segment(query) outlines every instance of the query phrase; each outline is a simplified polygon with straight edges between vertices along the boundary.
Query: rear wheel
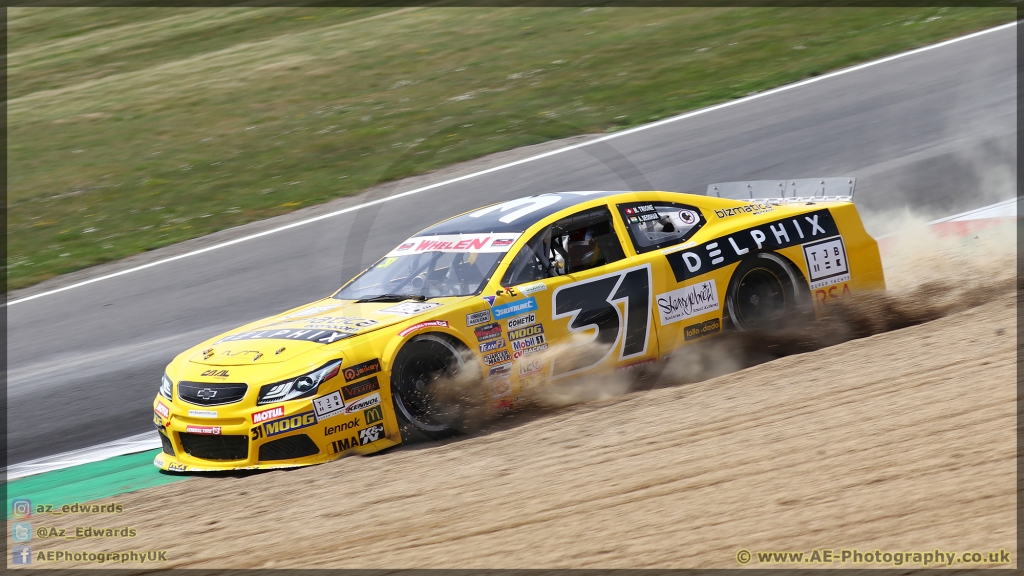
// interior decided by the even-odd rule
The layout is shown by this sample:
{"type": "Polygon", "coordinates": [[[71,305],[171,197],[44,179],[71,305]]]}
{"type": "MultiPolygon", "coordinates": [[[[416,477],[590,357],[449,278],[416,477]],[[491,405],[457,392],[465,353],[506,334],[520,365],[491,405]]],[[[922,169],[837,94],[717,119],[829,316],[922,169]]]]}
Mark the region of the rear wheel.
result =
{"type": "Polygon", "coordinates": [[[742,261],[734,273],[726,297],[726,313],[733,326],[740,330],[773,330],[785,328],[808,312],[809,295],[801,277],[792,264],[777,254],[764,252],[742,261]]]}
{"type": "Polygon", "coordinates": [[[441,334],[427,334],[414,337],[400,350],[394,361],[391,380],[393,402],[403,437],[437,439],[449,436],[472,425],[484,404],[485,398],[480,398],[480,368],[469,350],[457,340],[441,334]]]}

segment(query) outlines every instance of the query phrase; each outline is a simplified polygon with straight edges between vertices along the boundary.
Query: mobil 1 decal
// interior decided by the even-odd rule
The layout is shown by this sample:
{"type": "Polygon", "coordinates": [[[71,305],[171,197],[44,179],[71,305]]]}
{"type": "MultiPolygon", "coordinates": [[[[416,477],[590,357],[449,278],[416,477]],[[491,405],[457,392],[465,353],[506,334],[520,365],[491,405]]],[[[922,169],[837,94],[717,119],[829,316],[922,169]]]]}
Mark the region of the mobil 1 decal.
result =
{"type": "Polygon", "coordinates": [[[598,365],[618,349],[618,360],[645,355],[647,351],[651,319],[652,281],[650,264],[640,266],[565,285],[556,289],[552,296],[553,319],[569,318],[568,327],[570,335],[580,333],[584,339],[570,339],[576,349],[566,354],[560,353],[552,361],[551,378],[559,378],[598,365]]]}
{"type": "Polygon", "coordinates": [[[793,216],[732,233],[690,249],[672,253],[666,256],[678,283],[707,273],[739,261],[749,254],[764,250],[777,250],[839,235],[838,229],[830,212],[826,208],[809,213],[793,216]]]}

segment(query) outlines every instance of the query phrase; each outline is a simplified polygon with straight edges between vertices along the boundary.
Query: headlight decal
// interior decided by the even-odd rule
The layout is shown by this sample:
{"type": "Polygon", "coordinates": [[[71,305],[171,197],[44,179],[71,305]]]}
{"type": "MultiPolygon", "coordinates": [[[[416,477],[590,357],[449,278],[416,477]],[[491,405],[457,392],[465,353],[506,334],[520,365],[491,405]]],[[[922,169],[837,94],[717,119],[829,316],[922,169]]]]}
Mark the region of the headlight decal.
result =
{"type": "Polygon", "coordinates": [[[160,394],[169,400],[172,400],[172,383],[168,376],[167,377],[166,372],[162,377],[160,389],[160,394]]]}
{"type": "Polygon", "coordinates": [[[315,395],[320,385],[324,382],[334,377],[339,373],[342,361],[340,359],[331,361],[314,371],[283,381],[263,386],[260,390],[256,405],[262,405],[307,397],[315,395]]]}

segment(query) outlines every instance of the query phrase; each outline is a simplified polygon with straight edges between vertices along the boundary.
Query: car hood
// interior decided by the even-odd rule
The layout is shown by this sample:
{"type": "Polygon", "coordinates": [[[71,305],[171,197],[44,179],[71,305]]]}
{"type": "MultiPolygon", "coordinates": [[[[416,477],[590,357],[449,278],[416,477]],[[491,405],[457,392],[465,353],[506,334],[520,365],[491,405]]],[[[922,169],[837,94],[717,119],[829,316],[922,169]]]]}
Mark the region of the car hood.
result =
{"type": "Polygon", "coordinates": [[[466,297],[432,299],[424,302],[417,301],[358,303],[351,301],[326,299],[249,324],[221,335],[212,342],[200,347],[189,359],[193,363],[215,366],[233,366],[278,363],[317,348],[423,316],[435,314],[445,306],[464,300],[466,297]]]}

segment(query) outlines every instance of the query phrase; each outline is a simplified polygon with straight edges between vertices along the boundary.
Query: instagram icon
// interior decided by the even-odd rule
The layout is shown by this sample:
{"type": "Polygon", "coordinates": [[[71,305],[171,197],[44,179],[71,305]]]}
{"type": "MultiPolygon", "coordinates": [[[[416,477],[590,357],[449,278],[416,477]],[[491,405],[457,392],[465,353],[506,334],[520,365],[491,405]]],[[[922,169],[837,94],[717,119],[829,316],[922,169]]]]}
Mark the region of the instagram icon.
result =
{"type": "Polygon", "coordinates": [[[12,499],[12,516],[15,518],[27,518],[31,517],[32,507],[31,501],[27,499],[12,499]]]}

